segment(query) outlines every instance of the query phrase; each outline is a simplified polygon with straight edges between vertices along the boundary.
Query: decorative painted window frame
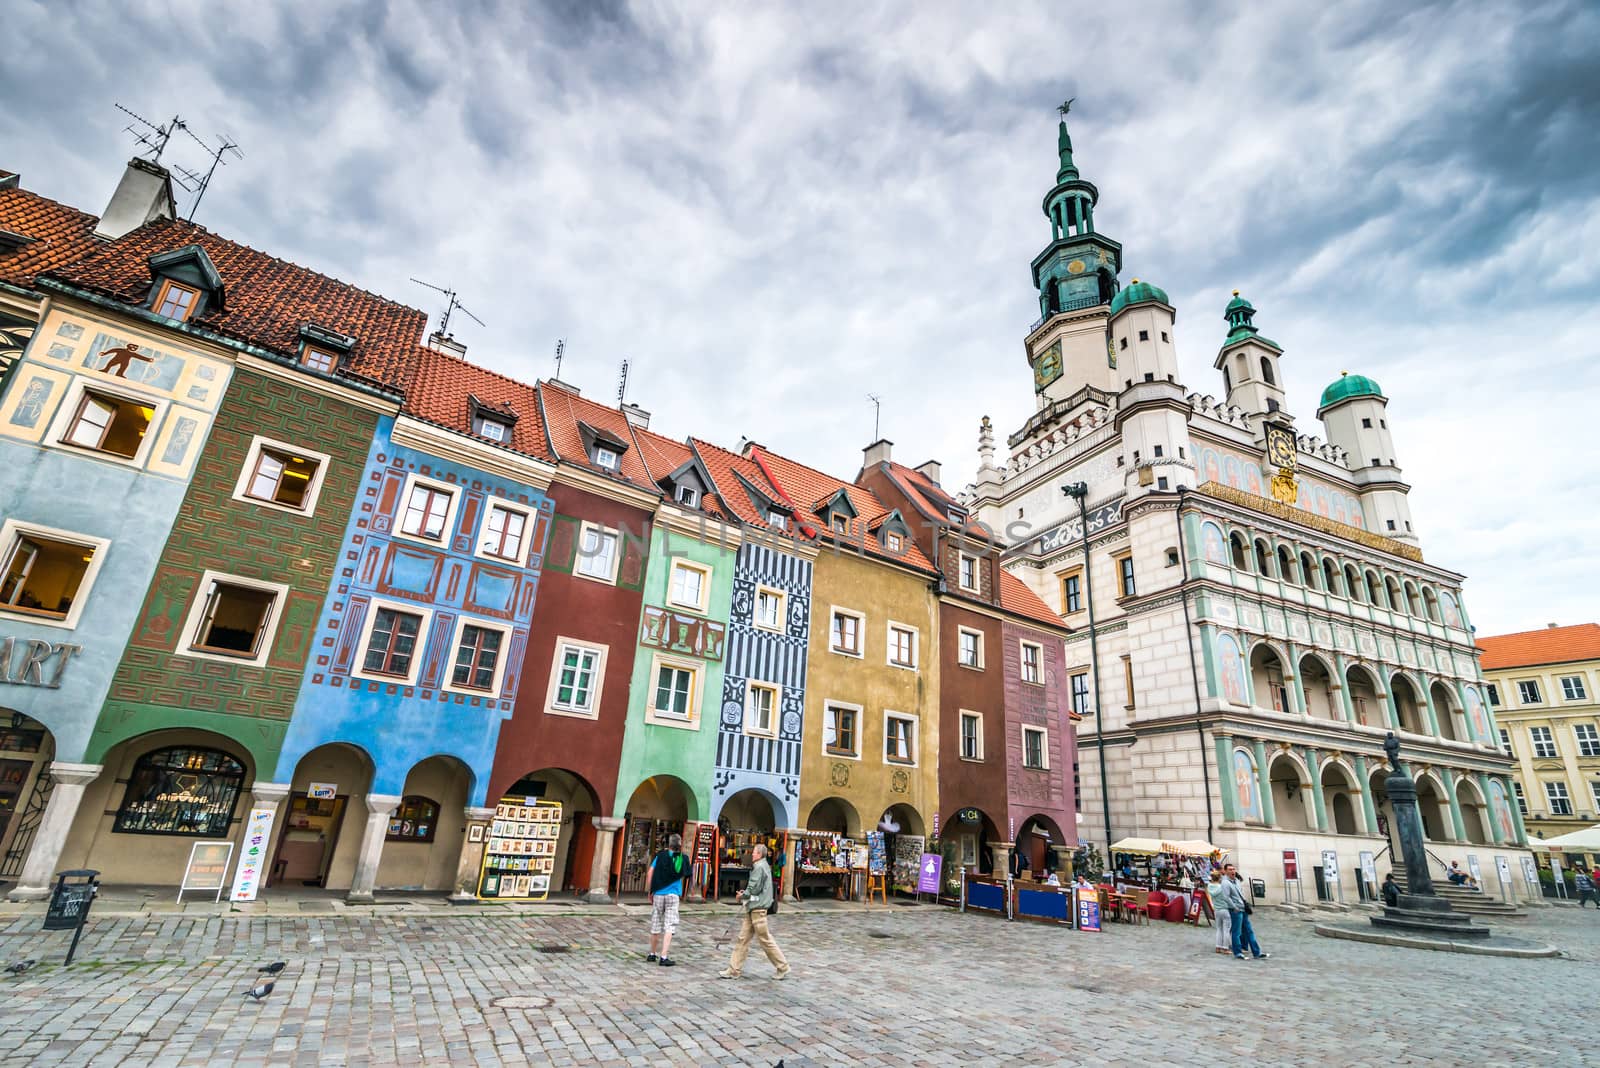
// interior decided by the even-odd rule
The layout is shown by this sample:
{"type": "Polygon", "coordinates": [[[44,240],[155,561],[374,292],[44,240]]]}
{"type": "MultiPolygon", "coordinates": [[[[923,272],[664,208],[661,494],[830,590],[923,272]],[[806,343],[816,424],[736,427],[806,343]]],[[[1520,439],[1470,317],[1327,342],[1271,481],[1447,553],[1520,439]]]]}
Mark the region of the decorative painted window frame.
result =
{"type": "Polygon", "coordinates": [[[16,610],[8,606],[0,606],[0,617],[25,621],[38,625],[68,630],[76,628],[111,543],[110,539],[95,537],[28,521],[6,518],[0,524],[0,565],[5,562],[11,545],[18,536],[31,533],[46,539],[85,547],[93,550],[93,557],[86,568],[73,604],[64,618],[58,619],[32,612],[16,610]]]}
{"type": "Polygon", "coordinates": [[[986,761],[984,733],[984,713],[969,709],[958,709],[956,751],[958,759],[970,763],[981,763],[986,761]],[[976,719],[978,728],[976,733],[977,745],[977,756],[968,756],[963,753],[961,748],[964,735],[963,726],[964,717],[972,717],[976,719]]]}
{"type": "Polygon", "coordinates": [[[705,683],[705,662],[691,658],[655,653],[652,658],[646,685],[644,709],[644,720],[646,724],[682,730],[698,731],[700,727],[705,683]],[[692,672],[688,718],[680,718],[672,715],[658,714],[654,704],[657,681],[661,667],[669,667],[692,672]]]}
{"type": "Polygon", "coordinates": [[[777,727],[781,711],[783,687],[777,684],[753,679],[747,681],[746,687],[744,729],[745,733],[753,736],[772,738],[777,736],[777,727]],[[771,727],[763,728],[756,725],[754,719],[754,694],[757,689],[771,692],[773,696],[771,712],[771,727]]]}
{"type": "Polygon", "coordinates": [[[177,656],[237,665],[263,667],[270,656],[290,589],[289,585],[208,569],[203,571],[191,595],[191,602],[173,652],[177,656]],[[208,587],[214,582],[274,592],[275,596],[257,653],[254,657],[233,656],[194,649],[193,644],[205,612],[208,587]]]}
{"type": "Polygon", "coordinates": [[[852,702],[828,699],[823,701],[823,721],[819,739],[821,753],[824,757],[832,759],[862,761],[862,739],[865,732],[864,706],[852,702]],[[856,717],[854,745],[854,753],[840,752],[829,748],[827,742],[828,716],[835,709],[854,711],[856,717]]]}
{"type": "Polygon", "coordinates": [[[1021,744],[1020,759],[1021,766],[1024,770],[1035,771],[1050,771],[1049,744],[1049,729],[1045,726],[1020,725],[1020,740],[1021,744]],[[1036,734],[1041,735],[1040,751],[1042,763],[1038,765],[1031,765],[1027,763],[1027,745],[1030,734],[1036,734]]]}
{"type": "Polygon", "coordinates": [[[672,557],[663,600],[666,605],[673,608],[683,608],[699,614],[706,614],[709,603],[714,569],[710,566],[682,557],[672,557]],[[698,603],[681,602],[675,599],[673,593],[675,575],[680,569],[697,572],[701,575],[700,596],[698,603]]]}
{"type": "Polygon", "coordinates": [[[787,593],[781,589],[758,583],[752,603],[752,626],[757,629],[771,633],[785,634],[787,616],[787,593]],[[761,594],[774,595],[778,601],[778,619],[776,625],[769,625],[761,622],[758,610],[761,594]]]}
{"type": "Polygon", "coordinates": [[[515,628],[512,624],[480,617],[463,615],[458,617],[451,634],[440,687],[444,691],[464,696],[492,700],[501,698],[508,661],[512,647],[515,628]],[[502,636],[502,643],[491,688],[485,690],[455,685],[453,678],[457,656],[466,625],[499,632],[502,636]]]}
{"type": "Polygon", "coordinates": [[[866,637],[867,617],[865,613],[837,605],[830,605],[828,617],[828,648],[831,653],[865,660],[867,642],[866,637]],[[843,615],[855,618],[858,624],[857,632],[861,648],[854,651],[838,647],[834,644],[832,623],[835,615],[843,615]]]}
{"type": "Polygon", "coordinates": [[[1042,643],[1025,639],[1019,639],[1018,645],[1019,653],[1019,679],[1023,684],[1043,687],[1045,683],[1044,648],[1042,643]],[[1025,669],[1027,662],[1025,651],[1030,648],[1034,649],[1037,653],[1038,679],[1028,679],[1025,669]]]}
{"type": "Polygon", "coordinates": [[[291,514],[310,517],[314,514],[332,459],[330,455],[275,439],[256,434],[253,438],[242,465],[232,496],[235,501],[291,514]],[[307,490],[305,506],[299,508],[252,496],[247,493],[263,447],[317,460],[317,469],[307,490]]]}
{"type": "Polygon", "coordinates": [[[579,535],[574,555],[572,574],[577,578],[612,586],[616,586],[624,544],[623,536],[620,530],[584,520],[580,525],[579,535]],[[610,535],[616,539],[616,549],[611,559],[609,575],[604,577],[588,573],[582,570],[581,563],[584,558],[584,545],[587,535],[591,530],[610,535]]]}
{"type": "Polygon", "coordinates": [[[920,666],[920,628],[892,620],[887,621],[885,633],[886,637],[886,648],[885,661],[888,666],[903,670],[917,671],[920,666]],[[912,636],[910,664],[904,664],[894,660],[895,643],[892,636],[896,630],[908,631],[912,636]]]}
{"type": "Polygon", "coordinates": [[[968,592],[979,592],[982,587],[981,557],[962,551],[958,551],[957,583],[959,588],[968,592]],[[969,560],[972,564],[973,583],[969,585],[964,580],[965,565],[969,560]]]}
{"type": "Polygon", "coordinates": [[[45,439],[47,446],[73,454],[136,469],[145,468],[165,420],[170,403],[167,399],[121,384],[121,379],[92,378],[80,375],[73,378],[51,423],[45,439]],[[134,457],[125,457],[69,442],[65,438],[76,418],[85,392],[104,394],[125,402],[146,405],[153,409],[146,430],[134,457]]]}
{"type": "MultiPolygon", "coordinates": [[[[407,601],[374,598],[370,603],[355,646],[355,656],[351,672],[352,677],[381,684],[416,686],[432,627],[434,608],[407,601]],[[417,643],[408,674],[405,678],[391,675],[365,671],[363,666],[379,610],[385,608],[407,613],[420,615],[422,619],[418,629],[417,643]]],[[[454,644],[450,647],[452,655],[446,670],[453,668],[454,644]]],[[[484,696],[480,691],[469,691],[477,696],[484,696]]]]}
{"type": "Polygon", "coordinates": [[[885,764],[896,767],[915,767],[919,766],[920,732],[920,719],[917,715],[885,709],[882,750],[882,759],[885,764]],[[911,723],[909,758],[904,760],[891,757],[888,750],[889,733],[888,728],[889,723],[895,720],[911,723]]]}
{"type": "Polygon", "coordinates": [[[986,670],[986,663],[985,636],[983,630],[957,625],[957,666],[970,670],[981,671],[986,670]],[[977,664],[966,664],[961,658],[961,637],[968,634],[974,635],[977,639],[977,664]]]}
{"type": "Polygon", "coordinates": [[[391,529],[393,537],[418,544],[448,550],[453,538],[464,491],[461,486],[437,479],[422,476],[414,472],[408,475],[402,487],[391,529]],[[444,529],[439,539],[432,539],[404,532],[403,525],[413,491],[418,485],[450,494],[450,501],[446,513],[444,529]]]}
{"type": "Polygon", "coordinates": [[[543,711],[547,714],[589,720],[598,720],[603,692],[606,665],[610,646],[559,635],[556,638],[543,711]],[[589,711],[561,707],[556,704],[560,686],[560,675],[565,652],[569,648],[584,652],[596,653],[598,657],[595,669],[595,683],[592,688],[591,707],[589,711]]]}
{"type": "Polygon", "coordinates": [[[536,512],[528,507],[491,495],[486,498],[482,516],[474,536],[473,556],[504,566],[510,565],[526,567],[531,550],[532,535],[536,528],[536,512]],[[524,534],[517,558],[506,558],[486,551],[485,542],[489,532],[488,524],[491,512],[497,508],[522,516],[524,520],[524,534]]]}
{"type": "Polygon", "coordinates": [[[1132,575],[1135,589],[1131,592],[1127,589],[1123,569],[1124,561],[1131,561],[1133,556],[1133,550],[1130,548],[1110,554],[1116,583],[1117,597],[1124,598],[1137,595],[1137,574],[1132,575]]]}

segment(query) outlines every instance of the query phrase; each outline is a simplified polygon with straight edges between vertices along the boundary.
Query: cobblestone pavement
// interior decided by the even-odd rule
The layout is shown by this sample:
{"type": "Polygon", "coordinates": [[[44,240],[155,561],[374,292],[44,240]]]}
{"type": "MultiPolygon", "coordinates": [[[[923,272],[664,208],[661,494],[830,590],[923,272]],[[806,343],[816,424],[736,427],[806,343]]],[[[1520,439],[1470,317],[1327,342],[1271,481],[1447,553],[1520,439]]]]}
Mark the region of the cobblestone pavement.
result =
{"type": "Polygon", "coordinates": [[[401,917],[132,917],[92,921],[71,969],[60,967],[69,935],[41,932],[37,915],[7,919],[0,928],[0,962],[35,957],[42,963],[18,978],[0,972],[0,1064],[239,1065],[662,1065],[947,1065],[1000,1058],[1026,1064],[1232,1061],[1245,1064],[1593,1065],[1591,1037],[1600,990],[1600,911],[1540,908],[1515,933],[1557,944],[1571,955],[1559,960],[1502,959],[1423,952],[1319,938],[1300,918],[1260,910],[1258,930],[1271,961],[1239,962],[1212,953],[1212,931],[1164,924],[1087,934],[936,909],[889,907],[870,912],[787,912],[772,925],[794,968],[789,981],[777,983],[757,950],[740,982],[718,981],[731,915],[687,914],[673,951],[681,966],[668,970],[642,963],[647,917],[633,909],[550,916],[453,914],[401,917]],[[259,963],[289,961],[273,993],[259,1005],[242,997],[259,963]]]}

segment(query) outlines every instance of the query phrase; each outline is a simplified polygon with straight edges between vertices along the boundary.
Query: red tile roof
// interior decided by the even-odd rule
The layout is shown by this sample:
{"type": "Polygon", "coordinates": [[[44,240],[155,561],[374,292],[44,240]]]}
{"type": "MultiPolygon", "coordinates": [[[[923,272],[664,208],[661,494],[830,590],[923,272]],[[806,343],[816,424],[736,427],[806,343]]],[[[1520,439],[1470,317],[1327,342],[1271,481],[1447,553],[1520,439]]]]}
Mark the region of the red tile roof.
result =
{"type": "MultiPolygon", "coordinates": [[[[683,465],[697,459],[690,446],[641,427],[633,426],[633,436],[658,486],[683,465]]],[[[720,498],[720,490],[714,479],[709,494],[703,497],[697,509],[720,519],[738,519],[720,498]]],[[[685,507],[679,502],[678,508],[685,507]]]]}
{"type": "Polygon", "coordinates": [[[486,407],[516,414],[509,447],[513,451],[544,460],[551,458],[535,388],[434,349],[419,346],[410,358],[413,374],[404,405],[407,413],[425,421],[466,434],[474,434],[469,398],[475,398],[486,407]]]}
{"type": "Polygon", "coordinates": [[[226,293],[224,311],[211,311],[194,321],[199,326],[294,358],[300,351],[299,329],[308,322],[357,339],[344,369],[402,390],[407,385],[426,324],[425,313],[214,234],[199,225],[179,220],[158,220],[111,242],[89,258],[49,272],[53,279],[131,304],[143,304],[152,282],[149,264],[150,256],[196,244],[205,251],[222,279],[226,293]]]}
{"type": "Polygon", "coordinates": [[[660,492],[633,434],[633,429],[621,411],[583,398],[575,391],[559,383],[547,380],[539,385],[541,409],[553,454],[560,460],[654,493],[660,492]],[[579,427],[580,422],[610,434],[631,446],[622,452],[617,471],[613,472],[592,464],[579,427]]]}
{"type": "Polygon", "coordinates": [[[1003,610],[1063,630],[1069,629],[1059,616],[1050,609],[1024,581],[1000,567],[1000,605],[1003,610]]]}
{"type": "Polygon", "coordinates": [[[969,517],[959,528],[969,536],[981,540],[997,540],[993,534],[971,518],[967,508],[926,476],[916,470],[894,462],[887,462],[883,466],[892,479],[901,485],[911,500],[926,511],[928,517],[942,524],[949,524],[949,513],[952,508],[959,509],[969,517]]]}
{"type": "Polygon", "coordinates": [[[1600,622],[1556,627],[1479,638],[1476,643],[1482,654],[1483,670],[1562,663],[1600,659],[1600,622]]]}
{"type": "Polygon", "coordinates": [[[34,239],[14,250],[0,249],[0,281],[23,287],[31,286],[36,276],[45,271],[64,266],[93,252],[101,247],[92,234],[97,221],[93,216],[19,188],[0,189],[0,229],[34,239]]]}
{"type": "Polygon", "coordinates": [[[723,504],[734,517],[746,524],[770,527],[766,510],[757,508],[736,476],[741,476],[763,494],[781,505],[783,498],[771,484],[762,470],[754,461],[724,449],[702,439],[691,437],[688,444],[700,458],[716,485],[723,504]]]}

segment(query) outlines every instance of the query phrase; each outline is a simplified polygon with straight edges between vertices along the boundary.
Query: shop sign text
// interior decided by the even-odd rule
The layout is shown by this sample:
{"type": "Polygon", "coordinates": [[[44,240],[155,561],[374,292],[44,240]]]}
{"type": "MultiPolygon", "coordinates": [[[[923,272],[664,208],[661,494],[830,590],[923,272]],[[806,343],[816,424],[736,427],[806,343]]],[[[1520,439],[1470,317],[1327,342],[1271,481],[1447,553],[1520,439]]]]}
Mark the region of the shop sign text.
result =
{"type": "Polygon", "coordinates": [[[36,639],[19,639],[6,637],[0,639],[0,683],[48,688],[59,688],[69,661],[83,650],[81,645],[70,643],[53,643],[36,639]]]}

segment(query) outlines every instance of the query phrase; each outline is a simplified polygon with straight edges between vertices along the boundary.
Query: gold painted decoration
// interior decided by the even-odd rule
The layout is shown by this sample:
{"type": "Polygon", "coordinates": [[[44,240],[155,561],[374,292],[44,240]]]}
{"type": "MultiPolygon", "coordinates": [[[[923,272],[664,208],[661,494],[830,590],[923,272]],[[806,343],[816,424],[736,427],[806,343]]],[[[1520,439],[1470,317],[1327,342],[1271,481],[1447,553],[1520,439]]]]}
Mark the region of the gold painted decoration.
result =
{"type": "Polygon", "coordinates": [[[1067,266],[1068,271],[1073,274],[1078,274],[1083,273],[1086,269],[1086,264],[1081,260],[1072,260],[1067,266]]]}
{"type": "Polygon", "coordinates": [[[1290,522],[1295,523],[1384,552],[1417,562],[1423,562],[1423,555],[1418,548],[1368,531],[1364,529],[1329,519],[1273,499],[1265,498],[1213,482],[1205,482],[1196,488],[1196,493],[1227,502],[1290,522]]]}
{"type": "Polygon", "coordinates": [[[1294,468],[1289,466],[1279,467],[1272,479],[1270,488],[1274,500],[1293,507],[1298,500],[1298,486],[1294,468]]]}

